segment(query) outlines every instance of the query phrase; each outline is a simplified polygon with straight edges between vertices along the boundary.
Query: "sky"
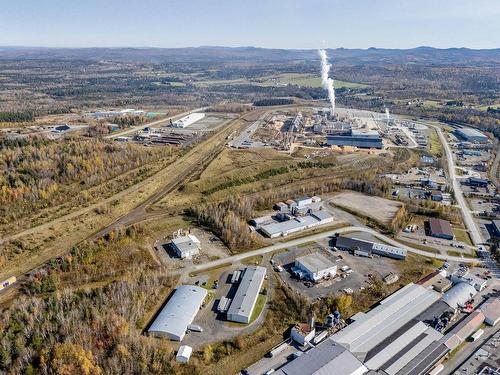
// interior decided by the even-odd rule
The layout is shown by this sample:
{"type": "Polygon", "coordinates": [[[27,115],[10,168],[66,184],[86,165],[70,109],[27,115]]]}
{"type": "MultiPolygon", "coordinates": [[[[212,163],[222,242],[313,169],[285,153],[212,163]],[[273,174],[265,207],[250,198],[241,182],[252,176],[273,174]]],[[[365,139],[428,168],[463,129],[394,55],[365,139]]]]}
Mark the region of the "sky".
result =
{"type": "Polygon", "coordinates": [[[366,48],[370,47],[391,48],[410,48],[420,46],[430,46],[440,48],[458,47],[479,48],[500,48],[500,0],[139,0],[0,0],[0,46],[91,47],[147,47],[250,46],[274,48],[366,48]]]}

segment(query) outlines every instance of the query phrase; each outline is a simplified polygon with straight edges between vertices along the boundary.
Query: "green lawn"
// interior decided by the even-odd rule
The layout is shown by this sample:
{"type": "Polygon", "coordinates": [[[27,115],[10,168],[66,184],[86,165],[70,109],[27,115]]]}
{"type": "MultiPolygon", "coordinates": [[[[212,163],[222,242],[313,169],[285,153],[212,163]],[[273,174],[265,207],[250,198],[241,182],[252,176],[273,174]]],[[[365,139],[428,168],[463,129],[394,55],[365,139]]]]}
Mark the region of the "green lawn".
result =
{"type": "Polygon", "coordinates": [[[439,137],[436,130],[433,128],[430,132],[429,137],[429,142],[428,146],[429,148],[429,152],[433,155],[437,157],[441,157],[443,151],[441,141],[440,143],[439,137]]]}
{"type": "Polygon", "coordinates": [[[267,296],[261,293],[259,293],[255,306],[250,319],[250,323],[251,323],[257,319],[260,315],[264,307],[266,300],[267,296]]]}

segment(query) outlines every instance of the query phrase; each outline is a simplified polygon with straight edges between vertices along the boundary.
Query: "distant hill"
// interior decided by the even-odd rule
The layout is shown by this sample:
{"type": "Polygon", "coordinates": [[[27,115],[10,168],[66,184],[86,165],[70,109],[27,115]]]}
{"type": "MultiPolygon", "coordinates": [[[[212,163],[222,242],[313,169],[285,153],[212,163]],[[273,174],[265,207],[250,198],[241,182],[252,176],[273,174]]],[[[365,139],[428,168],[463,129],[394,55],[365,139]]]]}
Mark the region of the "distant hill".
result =
{"type": "MultiPolygon", "coordinates": [[[[112,60],[142,62],[160,62],[207,61],[258,61],[269,62],[318,59],[317,50],[295,49],[273,49],[250,47],[237,47],[203,46],[201,47],[175,48],[48,48],[26,47],[0,47],[0,59],[59,59],[112,60]]],[[[333,64],[397,64],[450,65],[500,65],[500,49],[479,49],[458,48],[440,49],[429,47],[418,47],[411,49],[382,49],[378,48],[358,49],[347,49],[343,48],[327,50],[333,64]]]]}

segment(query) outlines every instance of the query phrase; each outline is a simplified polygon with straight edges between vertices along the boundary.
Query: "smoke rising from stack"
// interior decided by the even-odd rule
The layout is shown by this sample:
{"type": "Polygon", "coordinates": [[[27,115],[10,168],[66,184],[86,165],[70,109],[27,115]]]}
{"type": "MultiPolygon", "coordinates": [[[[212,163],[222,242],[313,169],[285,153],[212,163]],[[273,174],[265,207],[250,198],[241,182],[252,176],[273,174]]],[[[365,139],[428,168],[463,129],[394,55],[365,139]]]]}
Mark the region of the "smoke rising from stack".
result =
{"type": "Polygon", "coordinates": [[[327,90],[329,99],[331,106],[331,114],[333,118],[335,108],[335,94],[334,83],[333,79],[329,78],[329,73],[331,66],[328,62],[328,58],[325,50],[323,49],[318,50],[321,60],[321,71],[322,85],[325,90],[327,90]]]}
{"type": "Polygon", "coordinates": [[[387,123],[389,123],[390,119],[390,115],[389,111],[387,107],[385,107],[385,111],[387,123]]]}

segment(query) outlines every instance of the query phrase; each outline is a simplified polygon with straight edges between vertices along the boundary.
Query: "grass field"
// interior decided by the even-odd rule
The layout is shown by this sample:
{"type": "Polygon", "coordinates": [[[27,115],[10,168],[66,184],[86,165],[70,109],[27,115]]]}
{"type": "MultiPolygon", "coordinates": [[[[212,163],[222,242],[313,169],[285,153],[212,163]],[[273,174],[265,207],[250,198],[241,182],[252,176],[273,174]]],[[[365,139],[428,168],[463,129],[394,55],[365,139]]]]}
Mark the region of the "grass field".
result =
{"type": "Polygon", "coordinates": [[[258,265],[262,263],[263,257],[262,255],[255,255],[257,256],[250,257],[245,259],[241,261],[242,264],[247,265],[258,265]]]}
{"type": "Polygon", "coordinates": [[[257,299],[255,306],[250,319],[250,323],[254,322],[260,315],[263,309],[266,302],[267,296],[261,292],[258,296],[257,299]]]}
{"type": "Polygon", "coordinates": [[[442,145],[440,141],[437,133],[435,129],[432,129],[429,134],[429,143],[428,148],[429,146],[429,152],[433,155],[437,157],[441,157],[443,152],[442,145]]]}
{"type": "Polygon", "coordinates": [[[474,250],[474,253],[472,254],[466,252],[462,252],[454,250],[450,250],[446,253],[450,256],[462,257],[469,258],[477,258],[477,254],[474,250]]]}
{"type": "Polygon", "coordinates": [[[459,241],[471,246],[473,245],[468,232],[466,230],[458,228],[453,228],[453,232],[457,241],[459,241]]]}

